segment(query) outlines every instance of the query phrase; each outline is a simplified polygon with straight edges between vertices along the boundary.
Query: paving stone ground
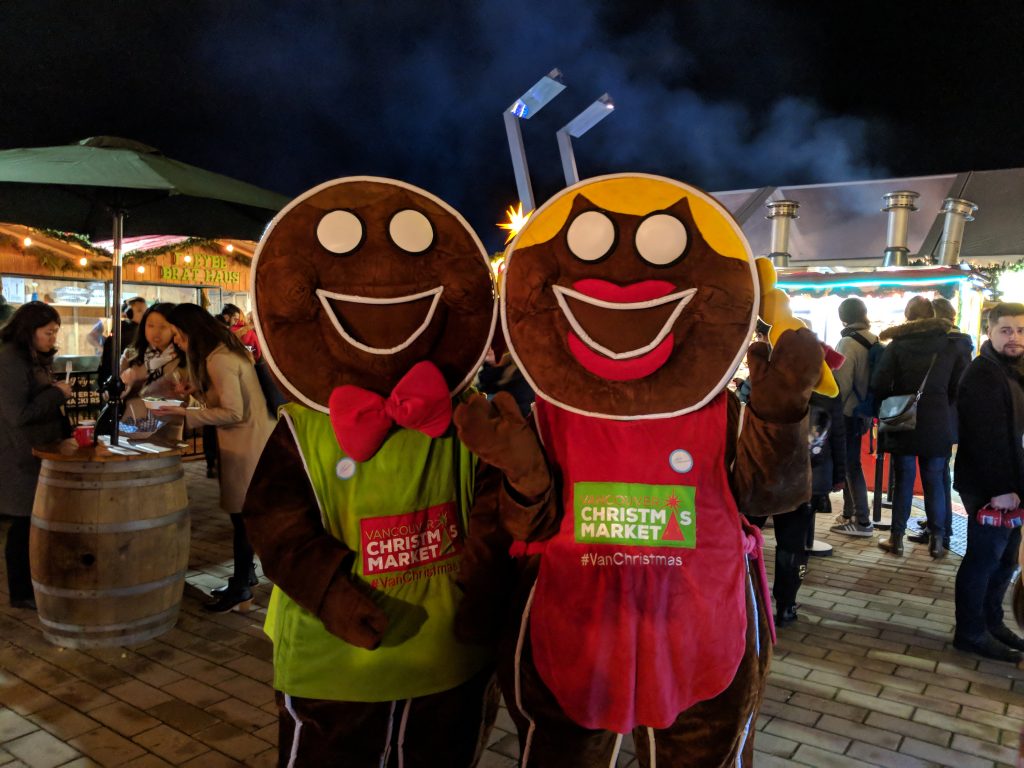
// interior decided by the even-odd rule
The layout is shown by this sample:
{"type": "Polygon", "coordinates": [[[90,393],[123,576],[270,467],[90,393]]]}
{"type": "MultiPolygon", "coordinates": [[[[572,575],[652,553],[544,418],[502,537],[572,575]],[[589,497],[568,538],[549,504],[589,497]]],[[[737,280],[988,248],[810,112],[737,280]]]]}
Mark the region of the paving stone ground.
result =
{"type": "MultiPolygon", "coordinates": [[[[907,556],[898,560],[878,550],[875,539],[849,539],[828,533],[830,518],[818,515],[818,538],[835,545],[833,557],[813,559],[801,595],[801,619],[781,632],[756,733],[756,766],[865,766],[979,768],[1014,764],[1024,713],[1024,671],[1007,664],[984,661],[952,650],[953,584],[959,556],[933,564],[924,545],[907,544],[907,556]]],[[[93,650],[61,649],[44,641],[36,615],[7,607],[7,594],[0,594],[0,766],[198,766],[274,766],[278,728],[272,688],[271,647],[261,628],[270,588],[264,580],[255,592],[261,609],[249,614],[207,615],[200,608],[207,590],[224,582],[230,564],[231,526],[217,508],[217,481],[205,479],[202,462],[186,463],[192,514],[191,562],[180,619],[174,630],[140,647],[93,650]]],[[[514,767],[518,750],[511,721],[503,708],[480,766],[487,768],[514,767]]],[[[628,738],[617,765],[637,765],[628,738]]],[[[773,534],[766,532],[769,562],[774,549],[773,534]]]]}

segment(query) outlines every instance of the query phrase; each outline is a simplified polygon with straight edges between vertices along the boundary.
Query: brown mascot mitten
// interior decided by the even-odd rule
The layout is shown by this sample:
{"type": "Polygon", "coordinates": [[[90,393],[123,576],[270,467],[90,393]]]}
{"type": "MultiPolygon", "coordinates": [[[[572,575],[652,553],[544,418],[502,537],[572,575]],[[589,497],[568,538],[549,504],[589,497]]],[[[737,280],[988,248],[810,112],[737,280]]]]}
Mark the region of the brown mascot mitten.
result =
{"type": "Polygon", "coordinates": [[[505,608],[504,586],[510,580],[509,537],[498,525],[499,473],[460,444],[450,420],[454,402],[476,373],[489,346],[497,315],[491,271],[483,245],[458,213],[430,193],[399,181],[362,177],[331,181],[298,197],[275,218],[258,247],[252,268],[257,327],[266,361],[290,399],[261,458],[244,509],[249,536],[274,587],[265,627],[274,643],[274,680],[280,716],[279,752],[281,765],[442,766],[474,766],[496,712],[496,687],[493,683],[496,625],[505,608]]]}
{"type": "Polygon", "coordinates": [[[523,578],[514,633],[509,636],[498,668],[510,713],[519,728],[522,765],[566,768],[616,765],[624,734],[632,733],[641,765],[750,766],[754,728],[773,638],[758,533],[741,515],[756,509],[784,513],[791,483],[764,492],[762,475],[795,470],[798,478],[809,478],[805,419],[809,389],[820,379],[821,346],[793,319],[772,280],[762,280],[739,226],[718,202],[688,185],[655,176],[621,175],[589,180],[563,191],[536,211],[510,247],[500,296],[501,318],[512,357],[537,394],[534,419],[543,461],[534,438],[500,401],[491,411],[475,403],[456,417],[463,438],[507,473],[501,500],[502,522],[516,538],[523,578]],[[763,296],[773,305],[766,319],[779,325],[772,350],[754,351],[754,404],[742,415],[738,401],[726,388],[749,345],[763,296]]]}

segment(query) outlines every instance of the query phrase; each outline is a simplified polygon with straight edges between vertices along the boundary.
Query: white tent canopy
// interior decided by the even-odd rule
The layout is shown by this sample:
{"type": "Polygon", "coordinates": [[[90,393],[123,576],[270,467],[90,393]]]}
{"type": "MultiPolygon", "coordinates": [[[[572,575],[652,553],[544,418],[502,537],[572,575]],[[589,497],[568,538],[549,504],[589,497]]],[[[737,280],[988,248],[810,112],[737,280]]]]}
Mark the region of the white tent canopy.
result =
{"type": "Polygon", "coordinates": [[[765,202],[787,199],[800,203],[799,218],[791,223],[789,247],[792,268],[824,265],[853,267],[880,266],[886,245],[887,215],[881,212],[885,193],[907,190],[918,192],[917,211],[909,215],[908,246],[912,259],[936,255],[943,228],[942,201],[948,197],[966,199],[978,205],[975,221],[966,223],[960,259],[976,265],[1007,261],[1014,262],[1024,258],[1024,168],[932,176],[910,177],[842,183],[773,187],[712,193],[735,215],[757,256],[769,253],[771,225],[765,218],[765,202]]]}

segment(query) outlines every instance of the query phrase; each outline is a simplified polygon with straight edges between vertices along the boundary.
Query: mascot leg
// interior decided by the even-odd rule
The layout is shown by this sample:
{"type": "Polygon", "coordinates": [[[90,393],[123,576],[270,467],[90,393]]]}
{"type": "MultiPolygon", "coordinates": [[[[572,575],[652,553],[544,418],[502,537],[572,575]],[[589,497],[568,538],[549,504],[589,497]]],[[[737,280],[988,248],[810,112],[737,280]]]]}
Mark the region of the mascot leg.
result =
{"type": "Polygon", "coordinates": [[[671,727],[661,730],[640,727],[633,732],[639,764],[648,768],[672,768],[676,766],[692,766],[696,768],[715,768],[721,766],[753,767],[753,747],[755,726],[771,655],[772,642],[769,613],[772,606],[764,604],[764,590],[759,569],[751,562],[748,575],[746,652],[733,681],[725,691],[713,699],[699,703],[680,715],[671,727]]]}
{"type": "Polygon", "coordinates": [[[541,679],[533,663],[529,639],[529,611],[540,558],[533,556],[522,562],[518,591],[513,600],[515,612],[508,623],[509,630],[504,637],[500,651],[498,673],[504,699],[510,715],[516,724],[519,740],[521,768],[586,768],[613,765],[623,739],[622,735],[602,730],[593,730],[581,727],[564,714],[553,695],[541,679]]]}
{"type": "Polygon", "coordinates": [[[275,691],[279,712],[278,768],[300,768],[310,766],[342,766],[346,768],[436,768],[441,765],[456,768],[473,768],[480,757],[497,712],[499,691],[489,669],[450,691],[405,700],[382,702],[344,702],[296,698],[275,691]]]}

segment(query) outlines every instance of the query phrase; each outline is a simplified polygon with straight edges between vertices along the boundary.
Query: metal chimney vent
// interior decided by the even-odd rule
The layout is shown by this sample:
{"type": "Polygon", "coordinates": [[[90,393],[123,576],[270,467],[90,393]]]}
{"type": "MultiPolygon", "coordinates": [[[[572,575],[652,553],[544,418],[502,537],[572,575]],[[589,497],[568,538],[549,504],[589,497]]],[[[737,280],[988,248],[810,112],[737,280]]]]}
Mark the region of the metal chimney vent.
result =
{"type": "Polygon", "coordinates": [[[918,210],[914,202],[920,195],[913,191],[904,190],[884,194],[883,199],[886,204],[882,211],[888,213],[887,240],[887,245],[884,253],[883,266],[907,266],[909,262],[909,250],[907,246],[909,217],[910,213],[918,210]]]}
{"type": "Polygon", "coordinates": [[[965,223],[974,220],[973,214],[977,211],[978,206],[972,202],[962,199],[949,197],[944,200],[942,210],[945,214],[945,218],[942,236],[938,249],[938,262],[943,265],[958,265],[965,223]]]}
{"type": "Polygon", "coordinates": [[[788,248],[791,221],[798,218],[797,211],[800,203],[790,200],[768,201],[765,206],[769,211],[765,218],[771,222],[771,250],[769,257],[775,267],[789,267],[790,255],[788,248]]]}

